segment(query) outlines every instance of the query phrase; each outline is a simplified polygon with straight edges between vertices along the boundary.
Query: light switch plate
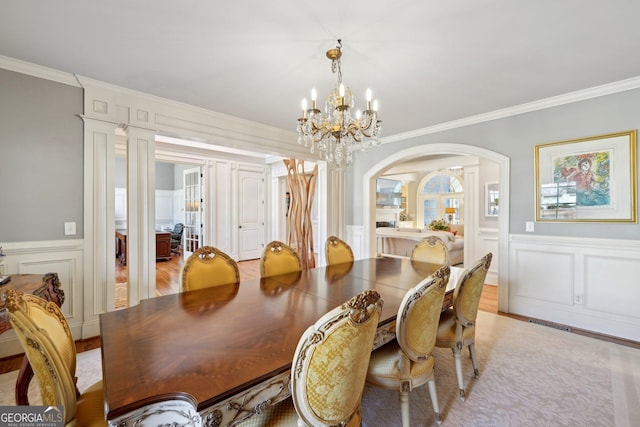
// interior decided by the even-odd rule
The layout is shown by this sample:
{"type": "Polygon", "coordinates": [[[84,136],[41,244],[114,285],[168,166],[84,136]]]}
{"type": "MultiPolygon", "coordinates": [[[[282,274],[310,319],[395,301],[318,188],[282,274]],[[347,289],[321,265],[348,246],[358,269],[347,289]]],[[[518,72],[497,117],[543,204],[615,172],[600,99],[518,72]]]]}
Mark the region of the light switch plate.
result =
{"type": "Polygon", "coordinates": [[[534,232],[534,222],[530,222],[530,221],[525,223],[525,228],[526,232],[534,232]]]}
{"type": "Polygon", "coordinates": [[[64,225],[64,234],[67,235],[76,235],[76,222],[65,222],[64,225]]]}

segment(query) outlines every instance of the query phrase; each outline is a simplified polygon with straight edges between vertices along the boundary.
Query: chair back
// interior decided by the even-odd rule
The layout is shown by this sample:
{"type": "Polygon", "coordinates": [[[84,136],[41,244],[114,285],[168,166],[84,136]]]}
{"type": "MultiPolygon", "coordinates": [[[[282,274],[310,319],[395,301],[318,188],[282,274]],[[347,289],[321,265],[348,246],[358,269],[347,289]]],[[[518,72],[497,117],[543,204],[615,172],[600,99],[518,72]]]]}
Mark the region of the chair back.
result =
{"type": "Polygon", "coordinates": [[[490,266],[492,258],[492,253],[488,253],[479,260],[464,273],[460,278],[456,286],[453,299],[453,309],[458,323],[464,327],[473,326],[475,323],[480,299],[487,272],[490,266]]]}
{"type": "Polygon", "coordinates": [[[332,235],[328,237],[325,246],[325,252],[327,263],[327,265],[333,265],[342,263],[353,262],[354,260],[354,256],[351,247],[345,242],[337,237],[332,235]]]}
{"type": "Polygon", "coordinates": [[[292,365],[291,378],[292,399],[299,417],[308,426],[327,425],[361,425],[361,415],[360,406],[370,357],[383,302],[376,291],[368,290],[354,297],[343,305],[332,310],[326,314],[304,332],[295,351],[292,365]]]}
{"type": "Polygon", "coordinates": [[[437,236],[432,235],[425,238],[418,242],[414,247],[411,254],[411,260],[434,264],[441,265],[450,265],[449,252],[445,242],[437,236]]]}
{"type": "Polygon", "coordinates": [[[182,244],[182,237],[184,229],[184,223],[176,223],[171,233],[170,245],[172,251],[176,250],[180,248],[182,244]]]}
{"type": "Polygon", "coordinates": [[[407,292],[400,305],[397,316],[396,327],[396,335],[398,343],[408,358],[414,361],[422,361],[428,359],[434,351],[440,315],[442,311],[442,306],[447,285],[450,275],[450,267],[445,265],[407,292]]]}
{"type": "Polygon", "coordinates": [[[6,305],[8,310],[10,322],[17,335],[38,382],[42,399],[42,404],[46,406],[64,406],[65,424],[74,419],[76,415],[78,393],[75,374],[76,366],[76,354],[74,341],[68,324],[60,308],[54,303],[32,295],[9,289],[6,293],[6,305]]]}
{"type": "Polygon", "coordinates": [[[195,251],[186,261],[182,269],[181,278],[181,287],[183,292],[227,284],[236,283],[240,281],[240,276],[237,264],[230,256],[216,248],[211,246],[202,246],[195,251]]]}
{"type": "Polygon", "coordinates": [[[281,274],[290,273],[302,270],[301,260],[296,251],[284,243],[279,241],[273,241],[267,244],[260,260],[260,271],[261,277],[267,277],[281,274]]]}
{"type": "Polygon", "coordinates": [[[184,224],[182,223],[176,223],[172,232],[170,233],[178,237],[182,235],[184,227],[184,224]]]}

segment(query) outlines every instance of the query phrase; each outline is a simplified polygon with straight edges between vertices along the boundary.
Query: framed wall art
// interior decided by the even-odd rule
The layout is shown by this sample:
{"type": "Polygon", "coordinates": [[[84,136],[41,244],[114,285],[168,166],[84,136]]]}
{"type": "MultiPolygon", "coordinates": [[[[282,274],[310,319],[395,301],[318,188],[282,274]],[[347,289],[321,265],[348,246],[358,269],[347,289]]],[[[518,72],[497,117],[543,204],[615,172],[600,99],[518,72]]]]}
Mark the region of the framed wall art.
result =
{"type": "Polygon", "coordinates": [[[636,205],[637,194],[636,183],[636,130],[546,144],[535,146],[535,165],[536,221],[593,222],[637,222],[636,205]]]}

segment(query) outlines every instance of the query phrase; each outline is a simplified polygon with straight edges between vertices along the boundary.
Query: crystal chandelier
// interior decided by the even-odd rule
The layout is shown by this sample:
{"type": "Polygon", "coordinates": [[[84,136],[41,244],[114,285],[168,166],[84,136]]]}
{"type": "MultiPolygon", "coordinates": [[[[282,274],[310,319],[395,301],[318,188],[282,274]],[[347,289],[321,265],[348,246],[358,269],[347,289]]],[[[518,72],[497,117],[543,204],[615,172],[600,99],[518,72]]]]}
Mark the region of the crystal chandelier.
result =
{"type": "Polygon", "coordinates": [[[366,92],[366,109],[362,112],[356,110],[353,116],[351,112],[355,104],[351,90],[342,83],[341,63],[340,59],[342,55],[342,44],[339,38],[337,47],[326,52],[327,58],[331,60],[331,71],[338,74],[338,86],[333,89],[326,98],[324,112],[317,108],[317,94],[314,88],[311,92],[312,108],[308,108],[306,97],[302,102],[302,117],[298,119],[297,131],[299,135],[298,143],[310,148],[311,153],[319,152],[319,157],[339,169],[353,161],[353,151],[357,148],[364,150],[371,146],[379,145],[382,132],[381,122],[378,118],[377,110],[378,106],[377,100],[372,100],[372,92],[368,88],[366,92]]]}

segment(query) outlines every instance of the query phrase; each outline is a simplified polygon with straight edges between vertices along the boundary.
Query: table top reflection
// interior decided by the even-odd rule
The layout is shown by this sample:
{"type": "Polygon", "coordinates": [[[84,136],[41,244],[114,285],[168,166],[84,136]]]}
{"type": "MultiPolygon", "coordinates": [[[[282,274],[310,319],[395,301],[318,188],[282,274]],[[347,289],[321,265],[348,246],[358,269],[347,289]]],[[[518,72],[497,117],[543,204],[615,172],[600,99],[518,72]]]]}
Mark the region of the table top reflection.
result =
{"type": "MultiPolygon", "coordinates": [[[[298,340],[307,327],[329,311],[359,293],[369,289],[377,289],[384,301],[379,327],[391,330],[400,304],[406,292],[436,270],[438,266],[397,258],[371,258],[350,263],[312,269],[273,277],[242,281],[238,283],[144,300],[137,306],[102,314],[100,318],[106,413],[109,421],[117,420],[146,406],[168,399],[185,400],[202,415],[226,401],[226,408],[233,408],[229,400],[273,378],[286,378],[298,340]]],[[[452,290],[462,269],[453,267],[448,289],[452,290]]],[[[217,421],[211,425],[226,425],[222,415],[216,413],[217,421]]],[[[237,408],[234,417],[240,416],[237,408]]]]}

